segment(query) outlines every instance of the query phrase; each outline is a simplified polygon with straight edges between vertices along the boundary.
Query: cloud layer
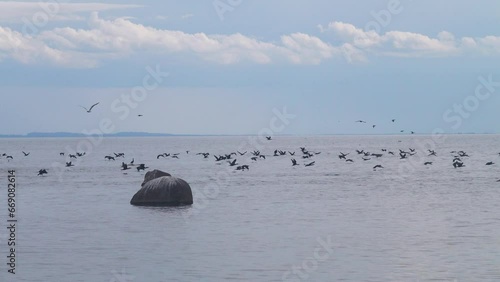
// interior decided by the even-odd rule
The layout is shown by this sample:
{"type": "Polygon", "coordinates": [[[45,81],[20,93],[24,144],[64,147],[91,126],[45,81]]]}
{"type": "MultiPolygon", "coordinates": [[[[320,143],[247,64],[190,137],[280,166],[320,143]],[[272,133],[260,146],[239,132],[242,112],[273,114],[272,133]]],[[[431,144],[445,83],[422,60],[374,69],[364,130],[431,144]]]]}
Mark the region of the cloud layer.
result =
{"type": "MultiPolygon", "coordinates": [[[[16,31],[10,28],[0,26],[0,60],[12,59],[25,64],[46,63],[63,67],[92,68],[110,60],[125,58],[133,54],[141,53],[159,56],[168,56],[180,53],[215,64],[237,64],[242,63],[265,64],[318,64],[333,58],[344,58],[351,62],[367,61],[372,56],[425,57],[463,56],[468,55],[496,56],[500,54],[500,36],[490,36],[479,38],[465,37],[457,39],[453,34],[444,31],[433,37],[417,33],[398,31],[391,31],[381,34],[374,31],[366,31],[351,24],[340,22],[332,22],[325,27],[319,26],[323,39],[317,36],[303,33],[296,33],[285,35],[274,41],[266,42],[238,33],[229,35],[197,33],[187,33],[180,31],[154,28],[135,23],[126,18],[107,20],[100,18],[97,12],[93,12],[88,21],[88,29],[77,29],[70,27],[58,28],[37,32],[16,31]],[[325,41],[330,40],[335,44],[325,41]]],[[[102,4],[101,10],[107,8],[106,4],[102,4]]]]}

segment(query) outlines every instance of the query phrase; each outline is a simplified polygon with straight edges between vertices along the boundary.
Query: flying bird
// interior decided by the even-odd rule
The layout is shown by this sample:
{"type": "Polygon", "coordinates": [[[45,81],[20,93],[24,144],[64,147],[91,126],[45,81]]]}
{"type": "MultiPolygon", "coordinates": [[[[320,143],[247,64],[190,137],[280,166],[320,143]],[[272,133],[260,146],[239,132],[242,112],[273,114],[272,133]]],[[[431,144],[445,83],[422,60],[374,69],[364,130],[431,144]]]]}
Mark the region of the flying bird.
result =
{"type": "Polygon", "coordinates": [[[236,170],[240,170],[243,171],[246,170],[244,169],[249,170],[249,165],[243,165],[241,166],[237,166],[236,170]]]}
{"type": "Polygon", "coordinates": [[[123,162],[122,161],[122,166],[121,164],[122,170],[127,170],[131,168],[126,164],[123,162]]]}
{"type": "Polygon", "coordinates": [[[87,113],[91,113],[92,109],[97,105],[99,104],[99,102],[94,104],[88,109],[82,106],[79,106],[85,109],[87,113]]]}
{"type": "Polygon", "coordinates": [[[139,173],[140,170],[144,170],[148,168],[148,167],[145,166],[145,164],[141,164],[137,167],[136,168],[139,173]]]}
{"type": "Polygon", "coordinates": [[[23,156],[27,156],[31,153],[29,152],[27,153],[23,151],[21,152],[25,155],[23,156]]]}

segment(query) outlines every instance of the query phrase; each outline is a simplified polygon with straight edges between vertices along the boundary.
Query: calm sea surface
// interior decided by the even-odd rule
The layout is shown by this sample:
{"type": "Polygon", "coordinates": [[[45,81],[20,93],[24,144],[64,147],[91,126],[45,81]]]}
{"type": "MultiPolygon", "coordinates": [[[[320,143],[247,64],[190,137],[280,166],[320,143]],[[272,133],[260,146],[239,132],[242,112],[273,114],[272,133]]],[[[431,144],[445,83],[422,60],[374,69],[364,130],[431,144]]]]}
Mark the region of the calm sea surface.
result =
{"type": "Polygon", "coordinates": [[[272,141],[259,143],[252,137],[107,138],[89,148],[87,139],[0,139],[0,152],[12,155],[14,159],[0,158],[0,263],[0,281],[103,281],[107,282],[142,281],[500,281],[500,155],[500,135],[457,135],[434,141],[430,136],[361,136],[275,137],[272,141]],[[151,208],[130,206],[129,200],[140,187],[144,174],[133,169],[124,174],[120,169],[121,161],[129,162],[133,159],[138,163],[166,171],[189,182],[194,192],[194,205],[186,208],[151,208]],[[15,168],[17,189],[16,275],[7,273],[7,172],[15,168]],[[236,158],[239,164],[249,164],[250,171],[236,171],[225,162],[217,163],[212,155],[238,151],[250,151],[236,158]],[[452,168],[453,150],[465,150],[470,157],[462,158],[466,166],[458,169],[452,168]],[[74,167],[62,169],[68,153],[87,151],[86,156],[73,161],[74,167]],[[294,151],[299,166],[292,167],[290,155],[273,157],[274,149],[294,151]],[[364,162],[355,149],[385,154],[364,162]],[[398,152],[415,147],[417,154],[407,159],[399,159],[398,152]],[[267,158],[252,162],[250,152],[257,147],[267,158]],[[308,160],[302,159],[301,145],[311,152],[322,152],[308,160]],[[122,151],[126,156],[113,161],[105,161],[103,156],[122,151]],[[179,159],[157,159],[157,154],[164,153],[179,153],[179,159]],[[337,157],[341,151],[354,161],[349,164],[337,157]],[[49,174],[39,178],[37,171],[45,167],[49,174]],[[437,156],[428,156],[427,148],[435,148],[437,156]],[[207,160],[198,152],[212,153],[207,160]],[[396,152],[394,157],[381,149],[396,152]],[[385,168],[373,171],[378,163],[385,168]],[[313,161],[316,165],[308,167],[303,165],[313,161]],[[424,166],[425,161],[432,161],[434,165],[424,166]],[[489,160],[499,164],[485,166],[489,160]],[[21,151],[31,152],[26,158],[21,151]]]}

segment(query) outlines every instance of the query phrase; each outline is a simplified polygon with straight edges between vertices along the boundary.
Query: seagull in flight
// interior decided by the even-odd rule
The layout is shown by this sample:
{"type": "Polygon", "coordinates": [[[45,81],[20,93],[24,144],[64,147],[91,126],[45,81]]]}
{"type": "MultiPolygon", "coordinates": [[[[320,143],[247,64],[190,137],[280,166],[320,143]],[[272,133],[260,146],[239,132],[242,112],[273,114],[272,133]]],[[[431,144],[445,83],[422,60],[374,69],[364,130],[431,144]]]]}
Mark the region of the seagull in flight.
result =
{"type": "Polygon", "coordinates": [[[94,104],[88,109],[82,106],[79,106],[86,110],[87,113],[91,113],[92,109],[97,105],[99,104],[99,102],[94,104]]]}

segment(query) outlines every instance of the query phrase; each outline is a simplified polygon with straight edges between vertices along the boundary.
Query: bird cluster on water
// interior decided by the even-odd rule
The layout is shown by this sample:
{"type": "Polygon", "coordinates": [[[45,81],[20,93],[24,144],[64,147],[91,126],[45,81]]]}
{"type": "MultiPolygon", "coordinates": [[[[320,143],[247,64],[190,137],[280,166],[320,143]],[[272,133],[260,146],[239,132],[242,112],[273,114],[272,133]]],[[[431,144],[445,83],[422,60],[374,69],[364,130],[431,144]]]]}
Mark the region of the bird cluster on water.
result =
{"type": "MultiPolygon", "coordinates": [[[[271,157],[281,157],[290,156],[292,168],[300,165],[296,158],[302,158],[304,167],[310,167],[315,165],[317,161],[311,160],[316,156],[322,153],[320,152],[311,151],[303,147],[299,147],[301,155],[296,155],[296,151],[290,151],[278,149],[274,150],[273,154],[266,155],[257,150],[250,152],[250,158],[246,159],[249,162],[255,163],[271,157]]],[[[204,159],[208,159],[212,155],[216,164],[221,165],[226,162],[229,167],[235,167],[235,171],[244,171],[250,169],[250,164],[239,164],[237,158],[243,158],[247,155],[248,151],[243,152],[238,151],[222,154],[213,154],[206,152],[201,152],[194,154],[200,156],[204,159]]],[[[398,149],[398,151],[391,151],[382,147],[381,152],[371,152],[360,149],[355,150],[355,154],[359,155],[361,161],[369,161],[373,159],[377,160],[381,158],[385,155],[389,156],[398,157],[402,160],[407,159],[417,154],[417,150],[413,148],[403,149],[398,149]]],[[[464,160],[470,157],[466,151],[451,151],[452,159],[451,163],[454,169],[466,167],[464,160]]],[[[134,167],[138,172],[146,170],[148,168],[145,163],[135,164],[134,158],[128,163],[122,162],[120,167],[123,172],[134,167]]],[[[71,160],[84,157],[86,152],[76,152],[73,154],[68,154],[69,159],[66,163],[66,167],[72,167],[76,165],[71,160]]],[[[125,153],[115,153],[103,156],[105,161],[115,161],[119,158],[125,158],[125,153]]],[[[338,158],[348,163],[355,163],[354,157],[349,157],[351,153],[338,152],[338,158]]],[[[164,158],[179,159],[180,153],[161,153],[156,156],[156,159],[164,158]]],[[[6,153],[0,154],[0,159],[4,158],[8,161],[14,160],[13,156],[6,153]]],[[[429,150],[426,151],[427,157],[437,157],[438,153],[434,150],[429,150]]],[[[38,175],[42,176],[49,173],[47,169],[43,168],[39,170],[38,175]]],[[[385,168],[382,164],[376,164],[372,167],[374,171],[385,168]]],[[[428,166],[433,165],[433,161],[426,160],[423,165],[428,166]]],[[[30,156],[30,152],[21,151],[25,158],[30,156]]],[[[489,167],[495,164],[492,160],[484,164],[489,167]]],[[[59,156],[65,156],[65,152],[60,152],[59,156]]],[[[273,139],[269,136],[265,138],[270,141],[273,139]]],[[[190,150],[185,153],[189,154],[190,150]]],[[[499,178],[496,182],[500,182],[499,178]]]]}

